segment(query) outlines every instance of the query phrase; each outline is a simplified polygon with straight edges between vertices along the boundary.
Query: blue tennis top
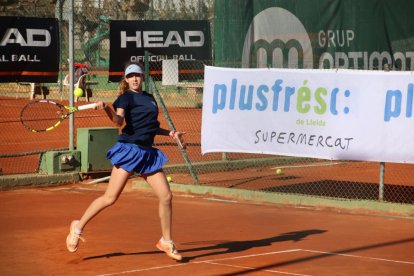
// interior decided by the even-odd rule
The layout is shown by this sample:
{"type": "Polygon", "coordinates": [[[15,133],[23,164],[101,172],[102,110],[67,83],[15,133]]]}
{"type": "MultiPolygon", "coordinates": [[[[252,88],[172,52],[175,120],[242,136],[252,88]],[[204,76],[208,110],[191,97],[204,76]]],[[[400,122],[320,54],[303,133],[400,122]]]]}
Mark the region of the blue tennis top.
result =
{"type": "Polygon", "coordinates": [[[121,108],[125,110],[125,125],[123,128],[118,140],[121,142],[133,143],[145,147],[152,147],[156,133],[159,128],[160,124],[158,120],[158,106],[153,96],[145,92],[139,93],[133,92],[128,90],[128,91],[118,97],[113,104],[114,109],[121,108]]]}

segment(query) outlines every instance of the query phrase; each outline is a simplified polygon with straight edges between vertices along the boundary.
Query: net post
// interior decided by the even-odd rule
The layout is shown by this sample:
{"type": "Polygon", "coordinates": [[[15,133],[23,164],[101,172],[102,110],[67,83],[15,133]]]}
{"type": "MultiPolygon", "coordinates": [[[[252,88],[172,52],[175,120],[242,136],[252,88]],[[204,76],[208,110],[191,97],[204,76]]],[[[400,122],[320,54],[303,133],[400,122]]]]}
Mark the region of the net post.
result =
{"type": "MultiPolygon", "coordinates": [[[[385,166],[385,162],[380,162],[379,180],[379,201],[381,201],[381,203],[384,199],[384,184],[385,166]]],[[[383,68],[385,72],[389,72],[391,69],[388,63],[384,64],[384,68],[383,68]]]]}
{"type": "Polygon", "coordinates": [[[383,201],[384,199],[384,184],[385,166],[385,162],[380,162],[380,166],[379,181],[379,201],[383,201]]]}
{"type": "MultiPolygon", "coordinates": [[[[69,93],[69,106],[73,107],[74,105],[74,97],[73,93],[74,81],[74,1],[70,0],[69,3],[70,10],[69,15],[69,74],[70,78],[69,93]]],[[[69,117],[69,150],[74,150],[74,114],[70,114],[69,117]]]]}
{"type": "Polygon", "coordinates": [[[149,52],[146,50],[144,54],[144,69],[146,76],[145,81],[144,79],[145,86],[145,90],[149,91],[149,78],[150,74],[149,63],[149,52]]]}

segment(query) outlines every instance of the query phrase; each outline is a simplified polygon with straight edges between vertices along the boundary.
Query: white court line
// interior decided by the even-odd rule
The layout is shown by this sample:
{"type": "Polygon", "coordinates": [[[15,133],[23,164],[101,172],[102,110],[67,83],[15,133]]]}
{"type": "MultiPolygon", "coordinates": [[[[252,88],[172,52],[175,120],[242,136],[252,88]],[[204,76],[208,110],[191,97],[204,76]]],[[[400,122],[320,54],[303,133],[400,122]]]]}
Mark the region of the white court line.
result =
{"type": "MultiPolygon", "coordinates": [[[[223,266],[235,268],[239,268],[253,270],[258,269],[253,267],[240,266],[236,265],[224,264],[212,262],[208,262],[206,263],[211,264],[223,266]]],[[[281,271],[273,270],[269,270],[265,269],[267,270],[259,270],[261,271],[274,273],[290,275],[301,276],[311,276],[306,274],[301,274],[285,272],[281,271]]]]}
{"type": "Polygon", "coordinates": [[[211,201],[214,201],[226,203],[236,203],[239,201],[231,200],[224,199],[214,198],[203,198],[203,199],[211,201]]]}
{"type": "Polygon", "coordinates": [[[314,250],[300,249],[302,251],[316,253],[322,254],[333,255],[349,257],[365,259],[373,260],[390,262],[406,264],[414,265],[414,262],[403,261],[395,260],[381,258],[369,257],[356,255],[337,253],[331,252],[327,252],[314,250]]]}
{"type": "Polygon", "coordinates": [[[196,263],[213,262],[227,260],[232,260],[237,259],[254,257],[267,255],[280,254],[294,252],[303,250],[301,249],[290,249],[292,250],[277,251],[265,253],[253,254],[240,256],[223,258],[221,259],[215,259],[211,260],[201,261],[193,262],[196,263]]]}
{"type": "MultiPolygon", "coordinates": [[[[237,265],[223,264],[212,262],[207,262],[208,264],[212,264],[217,265],[231,267],[236,268],[240,268],[252,270],[258,269],[256,267],[252,267],[237,265]]],[[[303,276],[311,276],[307,274],[301,274],[285,272],[276,270],[264,269],[259,271],[262,271],[274,273],[290,275],[303,276]]]]}
{"type": "Polygon", "coordinates": [[[60,188],[56,188],[52,187],[54,188],[45,188],[45,190],[52,191],[75,191],[79,190],[86,191],[93,191],[94,189],[87,188],[81,187],[75,187],[65,188],[67,187],[60,188]]]}
{"type": "MultiPolygon", "coordinates": [[[[288,253],[295,252],[308,252],[322,254],[340,256],[357,258],[397,263],[414,265],[414,262],[401,261],[388,259],[369,257],[347,254],[338,253],[321,251],[304,249],[290,249],[292,250],[277,251],[265,253],[254,254],[232,257],[223,258],[219,259],[215,259],[185,263],[170,265],[153,267],[133,270],[117,272],[108,274],[101,274],[97,276],[107,276],[125,274],[147,271],[161,269],[170,268],[189,265],[194,264],[201,264],[205,263],[209,264],[225,266],[237,268],[242,268],[251,270],[258,269],[254,268],[234,265],[222,264],[217,262],[228,260],[234,260],[238,259],[255,257],[269,255],[288,253]]],[[[268,272],[290,275],[303,276],[310,276],[303,274],[298,274],[285,272],[273,270],[262,270],[268,272]]]]}
{"type": "Polygon", "coordinates": [[[152,270],[163,269],[168,268],[182,266],[190,264],[188,263],[184,263],[180,264],[170,265],[154,267],[133,270],[118,272],[106,274],[100,274],[97,276],[106,276],[115,275],[124,274],[140,272],[152,270]]]}
{"type": "Polygon", "coordinates": [[[271,168],[272,170],[275,169],[294,168],[302,168],[311,167],[324,166],[328,166],[341,164],[344,162],[325,162],[323,163],[319,163],[303,165],[293,165],[289,166],[289,165],[284,166],[280,166],[272,168],[271,168]]]}
{"type": "Polygon", "coordinates": [[[184,263],[174,265],[170,265],[154,267],[140,269],[125,271],[118,272],[106,274],[100,274],[97,276],[107,276],[125,274],[140,272],[145,271],[161,269],[175,267],[193,264],[207,263],[211,262],[215,262],[225,260],[227,260],[245,258],[275,254],[280,254],[298,251],[302,250],[300,249],[291,249],[293,250],[278,251],[266,253],[256,254],[247,255],[235,257],[231,257],[219,259],[216,259],[201,261],[194,262],[184,263]]]}

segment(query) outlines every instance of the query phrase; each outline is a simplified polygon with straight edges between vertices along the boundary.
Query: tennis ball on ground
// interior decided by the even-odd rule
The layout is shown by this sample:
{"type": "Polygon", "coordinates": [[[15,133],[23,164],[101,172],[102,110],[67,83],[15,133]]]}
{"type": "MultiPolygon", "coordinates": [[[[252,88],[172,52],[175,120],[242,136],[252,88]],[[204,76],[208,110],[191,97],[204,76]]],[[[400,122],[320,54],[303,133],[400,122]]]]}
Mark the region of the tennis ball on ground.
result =
{"type": "Polygon", "coordinates": [[[77,97],[81,97],[83,96],[83,92],[82,88],[75,88],[74,91],[74,95],[77,97]]]}
{"type": "Polygon", "coordinates": [[[167,180],[168,182],[172,182],[172,177],[171,176],[167,176],[167,180]]]}
{"type": "Polygon", "coordinates": [[[276,174],[279,175],[283,173],[282,169],[278,168],[277,170],[276,168],[276,174]]]}

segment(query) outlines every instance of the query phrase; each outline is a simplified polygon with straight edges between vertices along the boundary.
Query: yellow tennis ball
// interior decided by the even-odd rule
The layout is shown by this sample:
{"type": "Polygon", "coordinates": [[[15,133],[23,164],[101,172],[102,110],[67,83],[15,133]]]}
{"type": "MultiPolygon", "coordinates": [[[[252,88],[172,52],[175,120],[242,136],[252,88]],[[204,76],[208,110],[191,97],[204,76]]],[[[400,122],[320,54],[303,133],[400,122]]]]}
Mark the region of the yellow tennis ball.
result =
{"type": "Polygon", "coordinates": [[[172,182],[172,177],[171,176],[167,176],[167,180],[168,182],[172,182]]]}
{"type": "Polygon", "coordinates": [[[276,174],[279,175],[283,173],[282,169],[278,168],[277,170],[276,168],[276,174]]]}
{"type": "Polygon", "coordinates": [[[74,89],[74,95],[77,97],[81,97],[83,96],[83,92],[82,88],[78,88],[80,87],[74,89]]]}

